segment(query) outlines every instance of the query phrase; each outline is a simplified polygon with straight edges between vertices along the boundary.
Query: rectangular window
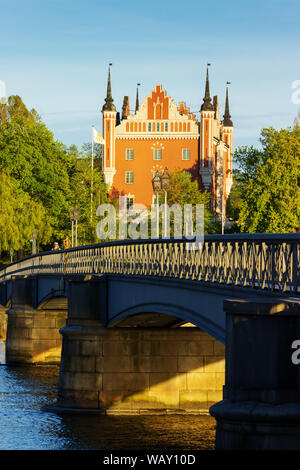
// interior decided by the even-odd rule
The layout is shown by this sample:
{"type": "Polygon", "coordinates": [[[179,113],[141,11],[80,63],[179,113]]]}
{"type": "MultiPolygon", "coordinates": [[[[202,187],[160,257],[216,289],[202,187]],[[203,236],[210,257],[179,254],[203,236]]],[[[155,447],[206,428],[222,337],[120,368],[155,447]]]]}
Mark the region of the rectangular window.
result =
{"type": "Polygon", "coordinates": [[[156,131],[159,132],[160,130],[160,125],[159,121],[156,125],[156,131]]]}
{"type": "Polygon", "coordinates": [[[134,206],[134,196],[130,196],[132,195],[126,197],[126,204],[127,210],[129,210],[133,208],[134,206]]]}
{"type": "Polygon", "coordinates": [[[166,121],[165,126],[165,132],[168,132],[168,124],[166,121]]]}
{"type": "Polygon", "coordinates": [[[125,180],[126,184],[132,184],[133,182],[133,171],[126,171],[125,174],[125,180]]]}
{"type": "Polygon", "coordinates": [[[154,149],[154,160],[161,160],[162,158],[162,150],[160,149],[154,149]]]}
{"type": "Polygon", "coordinates": [[[126,160],[133,160],[134,158],[134,150],[132,149],[126,149],[126,160]]]}
{"type": "Polygon", "coordinates": [[[149,122],[148,125],[148,131],[151,132],[151,122],[149,122]]]}
{"type": "Polygon", "coordinates": [[[184,148],[182,150],[182,160],[190,160],[190,149],[184,148]]]}

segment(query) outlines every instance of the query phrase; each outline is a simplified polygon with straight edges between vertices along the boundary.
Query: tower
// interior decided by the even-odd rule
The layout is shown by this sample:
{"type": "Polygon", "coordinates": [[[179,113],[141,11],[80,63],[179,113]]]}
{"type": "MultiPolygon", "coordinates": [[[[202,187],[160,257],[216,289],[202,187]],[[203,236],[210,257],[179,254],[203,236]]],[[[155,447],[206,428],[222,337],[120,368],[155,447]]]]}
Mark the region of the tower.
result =
{"type": "Polygon", "coordinates": [[[211,186],[213,173],[214,164],[213,141],[213,123],[215,112],[215,108],[211,101],[210,93],[209,78],[208,68],[210,64],[207,65],[206,78],[205,94],[200,112],[200,173],[203,185],[205,189],[209,190],[211,186]]]}
{"type": "MultiPolygon", "coordinates": [[[[223,140],[226,145],[226,149],[223,156],[224,164],[224,187],[223,191],[224,199],[224,205],[231,189],[232,183],[232,175],[233,153],[233,121],[232,123],[229,107],[228,87],[227,85],[226,90],[225,111],[223,117],[223,123],[222,136],[223,140]]],[[[229,82],[226,83],[229,84],[229,82]]]]}
{"type": "Polygon", "coordinates": [[[103,160],[103,171],[105,183],[111,188],[113,182],[113,178],[116,172],[115,165],[115,137],[116,115],[117,115],[116,108],[113,102],[114,101],[112,97],[111,88],[110,63],[109,67],[108,72],[107,95],[105,99],[105,102],[102,108],[103,120],[103,137],[105,141],[104,147],[103,160]]]}

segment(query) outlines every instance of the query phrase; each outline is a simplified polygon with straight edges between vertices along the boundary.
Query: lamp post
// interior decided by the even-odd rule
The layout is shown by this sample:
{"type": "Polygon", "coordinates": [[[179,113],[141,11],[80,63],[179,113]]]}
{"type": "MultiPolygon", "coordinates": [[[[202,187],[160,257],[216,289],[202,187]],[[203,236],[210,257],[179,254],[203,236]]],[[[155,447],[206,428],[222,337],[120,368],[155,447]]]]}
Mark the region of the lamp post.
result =
{"type": "Polygon", "coordinates": [[[36,243],[38,235],[37,231],[35,228],[32,232],[31,236],[32,240],[31,238],[32,244],[32,253],[33,255],[36,254],[36,243]]]}
{"type": "Polygon", "coordinates": [[[165,195],[164,212],[165,216],[164,225],[164,237],[167,238],[167,192],[169,188],[170,184],[170,176],[166,167],[163,174],[161,177],[161,185],[165,195]]]}
{"type": "Polygon", "coordinates": [[[157,229],[157,236],[159,239],[159,197],[158,199],[159,192],[163,190],[165,195],[164,212],[164,237],[167,238],[167,192],[169,188],[170,184],[170,176],[168,172],[167,168],[165,168],[164,172],[161,176],[161,172],[157,171],[154,174],[152,181],[153,190],[156,195],[156,207],[157,229]]]}
{"type": "Polygon", "coordinates": [[[74,245],[74,221],[75,223],[75,246],[77,246],[77,225],[80,214],[80,210],[79,209],[76,205],[74,208],[73,206],[69,212],[70,219],[72,223],[72,248],[74,245]]]}
{"type": "Polygon", "coordinates": [[[152,180],[152,182],[153,190],[156,195],[156,213],[157,233],[157,238],[159,238],[159,202],[158,198],[159,192],[160,192],[162,187],[161,174],[159,171],[156,171],[152,180]]]}

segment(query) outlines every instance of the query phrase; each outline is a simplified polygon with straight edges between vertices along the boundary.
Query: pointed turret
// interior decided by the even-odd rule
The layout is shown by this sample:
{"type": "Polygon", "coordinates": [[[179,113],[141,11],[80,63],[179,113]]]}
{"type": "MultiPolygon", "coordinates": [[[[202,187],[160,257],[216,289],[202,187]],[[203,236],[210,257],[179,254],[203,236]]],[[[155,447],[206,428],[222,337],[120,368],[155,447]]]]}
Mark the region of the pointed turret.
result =
{"type": "Polygon", "coordinates": [[[208,64],[207,69],[206,75],[206,79],[205,96],[204,95],[203,103],[201,107],[201,111],[214,111],[214,107],[212,103],[211,102],[210,92],[209,81],[208,66],[211,64],[208,64]]]}
{"type": "Polygon", "coordinates": [[[105,103],[103,106],[102,111],[116,111],[116,108],[113,102],[113,100],[111,90],[111,82],[110,71],[110,67],[109,65],[108,74],[107,93],[107,95],[105,99],[105,103]]]}
{"type": "Polygon", "coordinates": [[[103,119],[102,126],[103,130],[104,146],[103,155],[106,157],[102,159],[104,180],[110,189],[113,183],[113,179],[116,172],[115,163],[115,135],[116,123],[119,123],[119,117],[114,104],[111,91],[111,87],[110,66],[113,64],[109,64],[108,74],[107,91],[107,95],[102,110],[103,119]]]}
{"type": "Polygon", "coordinates": [[[127,118],[130,113],[129,110],[129,96],[124,96],[122,110],[122,120],[127,118]]]}
{"type": "Polygon", "coordinates": [[[214,118],[218,121],[220,120],[219,105],[218,101],[218,97],[217,95],[213,97],[213,104],[215,112],[215,114],[214,118]]]}
{"type": "Polygon", "coordinates": [[[140,85],[138,82],[137,86],[136,99],[135,113],[138,111],[139,107],[139,99],[138,90],[138,86],[140,85]]]}
{"type": "Polygon", "coordinates": [[[231,116],[229,110],[229,104],[228,91],[228,87],[226,87],[226,97],[225,108],[225,112],[223,116],[223,126],[226,127],[233,127],[233,122],[232,124],[231,116]]]}

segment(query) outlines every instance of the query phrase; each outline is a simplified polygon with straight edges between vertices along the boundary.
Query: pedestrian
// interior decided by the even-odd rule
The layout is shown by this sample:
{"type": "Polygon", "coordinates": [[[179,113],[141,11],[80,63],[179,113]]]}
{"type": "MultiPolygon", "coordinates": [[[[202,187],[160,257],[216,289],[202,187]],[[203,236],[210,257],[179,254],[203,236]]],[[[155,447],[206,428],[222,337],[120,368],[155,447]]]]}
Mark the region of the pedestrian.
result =
{"type": "Polygon", "coordinates": [[[58,242],[54,242],[54,243],[53,247],[51,251],[61,250],[60,249],[58,242]]]}

